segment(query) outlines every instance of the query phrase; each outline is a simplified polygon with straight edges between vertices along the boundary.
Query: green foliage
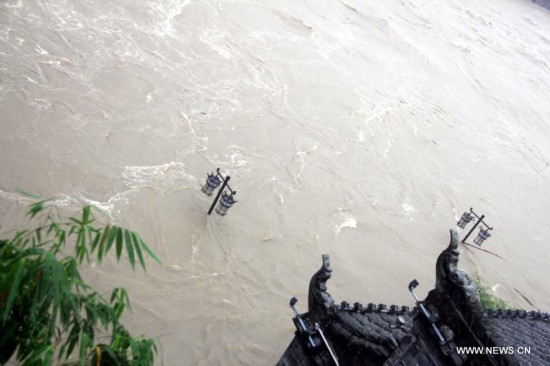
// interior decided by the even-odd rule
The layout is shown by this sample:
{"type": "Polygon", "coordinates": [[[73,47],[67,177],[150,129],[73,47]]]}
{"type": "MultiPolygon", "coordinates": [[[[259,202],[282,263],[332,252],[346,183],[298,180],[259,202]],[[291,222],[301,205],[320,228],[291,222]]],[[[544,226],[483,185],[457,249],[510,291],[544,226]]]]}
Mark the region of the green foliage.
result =
{"type": "Polygon", "coordinates": [[[0,364],[7,362],[12,356],[23,365],[49,365],[67,361],[71,356],[79,359],[79,366],[93,361],[93,365],[124,365],[139,366],[152,365],[157,350],[153,339],[133,337],[119,321],[125,310],[131,306],[127,291],[123,288],[114,288],[108,301],[84,282],[78,270],[78,265],[95,260],[100,263],[114,245],[118,262],[125,248],[131,266],[135,270],[136,256],[141,267],[145,270],[144,253],[160,264],[160,261],[137,233],[117,226],[96,226],[91,205],[84,206],[80,217],[70,217],[65,221],[60,219],[51,200],[40,200],[29,206],[27,214],[31,219],[41,219],[41,224],[33,230],[16,231],[11,239],[0,239],[0,330],[0,364]],[[98,344],[100,338],[110,338],[105,344],[98,344]]]}
{"type": "Polygon", "coordinates": [[[479,277],[477,276],[472,280],[476,286],[478,290],[481,305],[484,309],[489,310],[496,310],[500,309],[505,310],[510,308],[509,304],[503,300],[490,293],[490,289],[482,284],[479,277]]]}

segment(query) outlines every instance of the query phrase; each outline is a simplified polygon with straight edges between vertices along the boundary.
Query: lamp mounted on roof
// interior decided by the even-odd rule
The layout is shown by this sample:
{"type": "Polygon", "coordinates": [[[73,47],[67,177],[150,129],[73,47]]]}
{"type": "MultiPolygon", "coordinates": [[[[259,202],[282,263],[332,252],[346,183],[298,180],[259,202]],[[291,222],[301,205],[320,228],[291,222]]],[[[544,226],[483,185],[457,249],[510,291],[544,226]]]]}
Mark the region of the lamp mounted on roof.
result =
{"type": "Polygon", "coordinates": [[[491,236],[488,230],[492,230],[493,228],[488,226],[483,220],[485,217],[485,215],[478,216],[473,210],[473,208],[470,208],[470,212],[464,212],[461,218],[457,224],[460,228],[465,228],[465,226],[476,218],[478,219],[472,228],[464,238],[462,241],[463,244],[471,234],[480,223],[484,226],[481,227],[477,237],[474,239],[474,243],[480,246],[483,242],[491,236]]]}
{"type": "Polygon", "coordinates": [[[436,324],[437,319],[435,317],[418,297],[414,291],[414,290],[420,283],[415,279],[410,282],[408,288],[415,300],[417,305],[421,310],[426,319],[429,321],[437,337],[440,344],[445,344],[445,339],[442,334],[440,330],[436,324]]]}
{"type": "Polygon", "coordinates": [[[207,176],[206,182],[202,189],[202,192],[209,196],[211,196],[216,188],[221,184],[222,185],[219,191],[208,212],[208,215],[210,215],[214,209],[221,195],[221,199],[217,208],[216,207],[216,211],[220,216],[225,216],[230,208],[237,202],[233,197],[237,192],[231,189],[228,183],[230,176],[223,177],[223,175],[219,172],[220,168],[217,168],[216,173],[209,173],[207,176]],[[230,193],[228,194],[225,190],[226,186],[230,193]]]}

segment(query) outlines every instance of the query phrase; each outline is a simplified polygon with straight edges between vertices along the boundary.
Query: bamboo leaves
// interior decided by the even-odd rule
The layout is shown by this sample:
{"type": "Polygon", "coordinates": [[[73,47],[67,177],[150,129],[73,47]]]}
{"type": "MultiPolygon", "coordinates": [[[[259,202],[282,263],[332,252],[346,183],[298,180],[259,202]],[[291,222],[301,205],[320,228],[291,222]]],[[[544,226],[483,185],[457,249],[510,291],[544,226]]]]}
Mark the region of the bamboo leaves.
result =
{"type": "Polygon", "coordinates": [[[118,322],[125,310],[130,308],[130,300],[125,288],[114,288],[109,302],[84,282],[78,270],[78,265],[95,260],[100,263],[114,245],[117,262],[126,253],[131,267],[135,270],[136,256],[141,267],[145,270],[145,254],[160,264],[159,260],[138,234],[131,230],[112,225],[96,226],[92,206],[84,206],[79,217],[69,217],[64,223],[51,214],[53,206],[49,200],[41,200],[30,205],[27,213],[30,218],[35,218],[47,208],[51,209],[47,215],[40,215],[46,223],[33,230],[16,231],[11,239],[0,239],[0,339],[0,365],[13,358],[22,365],[44,366],[67,359],[76,352],[79,356],[79,364],[83,365],[99,351],[119,365],[152,365],[156,351],[154,340],[140,337],[135,338],[118,322]],[[111,344],[96,345],[96,328],[111,333],[111,344]],[[67,250],[74,250],[73,255],[66,255],[67,250]]]}
{"type": "Polygon", "coordinates": [[[134,246],[135,250],[137,254],[141,265],[143,269],[145,269],[145,265],[143,255],[140,246],[141,245],[139,241],[138,236],[136,233],[131,233],[131,239],[134,246]]]}
{"type": "Polygon", "coordinates": [[[136,237],[139,242],[139,244],[144,251],[154,260],[159,264],[161,264],[161,262],[160,260],[147,245],[143,240],[137,233],[136,236],[136,237]]]}
{"type": "Polygon", "coordinates": [[[113,227],[113,230],[116,231],[116,254],[117,260],[120,260],[121,252],[122,254],[123,238],[123,232],[117,227],[113,227]]]}
{"type": "Polygon", "coordinates": [[[132,268],[135,269],[136,259],[136,255],[142,269],[146,271],[146,267],[144,257],[144,252],[159,264],[161,263],[159,259],[151,250],[136,232],[116,226],[108,226],[104,229],[98,231],[92,241],[91,254],[97,250],[97,258],[98,262],[102,261],[105,255],[111,248],[114,243],[117,260],[120,260],[124,249],[128,255],[129,262],[132,268]]]}
{"type": "Polygon", "coordinates": [[[126,290],[123,288],[115,288],[112,293],[110,303],[113,307],[116,318],[119,319],[127,306],[130,310],[131,309],[129,297],[126,290]]]}
{"type": "Polygon", "coordinates": [[[33,218],[47,207],[45,204],[51,201],[50,199],[45,199],[34,203],[30,205],[27,215],[32,219],[33,218]]]}
{"type": "Polygon", "coordinates": [[[11,286],[8,292],[8,296],[3,310],[2,319],[4,321],[6,321],[9,314],[10,314],[12,306],[17,294],[19,293],[19,289],[25,274],[25,265],[26,263],[25,259],[21,259],[20,261],[16,262],[9,274],[6,280],[6,284],[11,282],[11,286]]]}
{"type": "MultiPolygon", "coordinates": [[[[90,255],[94,255],[100,264],[114,243],[117,262],[119,261],[124,250],[128,255],[128,259],[132,268],[135,269],[136,255],[143,270],[146,270],[144,258],[144,253],[152,258],[160,264],[159,258],[154,254],[143,240],[136,232],[117,226],[108,225],[102,229],[91,225],[95,221],[92,211],[93,206],[87,205],[83,207],[81,219],[70,217],[69,222],[62,224],[54,222],[50,223],[47,227],[46,236],[54,235],[54,246],[56,254],[67,243],[67,239],[74,238],[75,246],[75,257],[79,263],[90,260],[90,255]],[[68,225],[68,230],[62,227],[68,225]]],[[[34,215],[43,209],[43,204],[33,204],[29,210],[28,215],[34,215]]],[[[42,242],[42,232],[39,227],[35,232],[36,241],[42,242]]],[[[23,237],[27,233],[21,233],[19,237],[23,237]]],[[[37,203],[45,202],[48,200],[44,200],[37,203]]],[[[51,215],[47,218],[52,219],[51,215]]]]}
{"type": "Polygon", "coordinates": [[[126,248],[129,258],[130,263],[133,269],[135,269],[135,260],[133,242],[131,238],[129,230],[125,230],[124,233],[124,238],[126,246],[126,248]]]}
{"type": "Polygon", "coordinates": [[[101,241],[99,245],[98,252],[98,261],[101,262],[103,258],[105,252],[108,251],[112,244],[112,240],[114,240],[114,235],[111,239],[111,226],[107,226],[103,231],[103,233],[101,237],[101,241]],[[106,248],[107,245],[107,250],[106,248]]]}

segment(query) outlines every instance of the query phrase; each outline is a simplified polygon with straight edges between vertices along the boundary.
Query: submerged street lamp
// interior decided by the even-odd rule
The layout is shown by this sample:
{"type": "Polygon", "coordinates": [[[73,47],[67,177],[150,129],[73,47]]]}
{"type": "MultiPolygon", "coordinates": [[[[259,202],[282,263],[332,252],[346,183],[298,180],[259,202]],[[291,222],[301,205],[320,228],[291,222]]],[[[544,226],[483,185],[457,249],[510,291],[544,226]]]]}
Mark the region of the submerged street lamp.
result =
{"type": "MultiPolygon", "coordinates": [[[[205,184],[202,189],[202,192],[209,196],[211,196],[214,190],[221,184],[222,184],[222,181],[218,175],[214,175],[213,173],[209,173],[205,184]]],[[[219,172],[219,168],[218,171],[216,172],[219,172]]]]}
{"type": "MultiPolygon", "coordinates": [[[[464,212],[460,220],[457,224],[460,228],[464,229],[467,224],[474,219],[474,216],[469,212],[464,212]]],[[[471,208],[470,210],[472,210],[471,208]]]]}
{"type": "Polygon", "coordinates": [[[457,224],[460,228],[464,228],[470,222],[477,218],[478,220],[462,241],[463,244],[466,240],[480,223],[484,226],[480,230],[477,237],[474,239],[474,243],[481,246],[484,240],[488,239],[491,236],[488,230],[492,230],[493,228],[488,226],[483,220],[485,217],[485,215],[478,216],[473,210],[473,208],[470,208],[470,212],[464,212],[460,220],[457,224]]]}
{"type": "Polygon", "coordinates": [[[224,216],[228,213],[227,212],[232,206],[236,201],[234,200],[233,195],[235,192],[232,191],[231,194],[228,194],[224,191],[222,194],[222,196],[218,206],[216,209],[216,211],[219,215],[224,216]]]}
{"type": "Polygon", "coordinates": [[[217,168],[216,173],[209,173],[207,177],[206,182],[201,191],[210,197],[212,195],[214,190],[224,181],[219,191],[208,212],[208,216],[211,214],[216,204],[222,195],[219,205],[216,210],[219,215],[224,216],[226,215],[228,210],[232,207],[233,204],[237,202],[233,197],[237,192],[231,189],[228,183],[230,176],[223,177],[223,175],[219,172],[220,168],[217,168]],[[226,193],[225,190],[226,186],[230,192],[230,194],[226,193]]]}
{"type": "Polygon", "coordinates": [[[490,232],[489,234],[489,229],[486,229],[480,228],[480,232],[479,232],[477,237],[474,239],[474,243],[481,246],[482,242],[491,236],[490,232]]]}

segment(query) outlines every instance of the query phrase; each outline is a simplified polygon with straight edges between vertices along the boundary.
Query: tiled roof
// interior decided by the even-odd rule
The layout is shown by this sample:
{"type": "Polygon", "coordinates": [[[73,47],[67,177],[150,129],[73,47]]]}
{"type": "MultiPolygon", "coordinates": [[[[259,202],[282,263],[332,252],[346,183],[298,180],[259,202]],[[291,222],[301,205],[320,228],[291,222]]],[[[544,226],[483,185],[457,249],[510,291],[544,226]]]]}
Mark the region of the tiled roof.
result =
{"type": "Polygon", "coordinates": [[[484,321],[489,324],[487,330],[494,344],[499,347],[509,348],[503,351],[509,353],[508,357],[515,360],[521,365],[550,365],[550,321],[548,313],[511,311],[485,314],[484,321]]]}
{"type": "MultiPolygon", "coordinates": [[[[351,307],[346,301],[337,306],[327,290],[326,282],[330,279],[332,272],[328,256],[323,255],[323,265],[311,279],[308,303],[309,311],[301,316],[308,329],[297,331],[296,336],[277,365],[334,365],[333,359],[321,338],[325,337],[341,365],[417,365],[421,366],[440,365],[550,365],[550,315],[546,313],[507,310],[492,312],[483,312],[476,286],[463,271],[457,270],[458,256],[458,233],[452,229],[450,245],[438,257],[436,265],[436,286],[418,306],[422,309],[370,304],[366,306],[356,303],[351,307]],[[478,353],[482,348],[483,354],[460,354],[457,347],[478,347],[478,353]],[[316,347],[310,347],[303,340],[309,336],[317,338],[316,347]],[[315,333],[313,324],[319,325],[321,330],[315,333]]],[[[415,286],[413,281],[409,286],[409,290],[415,286]]]]}
{"type": "Polygon", "coordinates": [[[381,304],[377,306],[370,304],[365,308],[357,309],[341,306],[334,309],[334,318],[329,324],[329,330],[334,337],[347,344],[353,347],[363,347],[370,350],[378,356],[389,356],[398,345],[411,330],[416,311],[410,311],[408,307],[399,307],[392,305],[389,310],[385,305],[381,304]]]}

